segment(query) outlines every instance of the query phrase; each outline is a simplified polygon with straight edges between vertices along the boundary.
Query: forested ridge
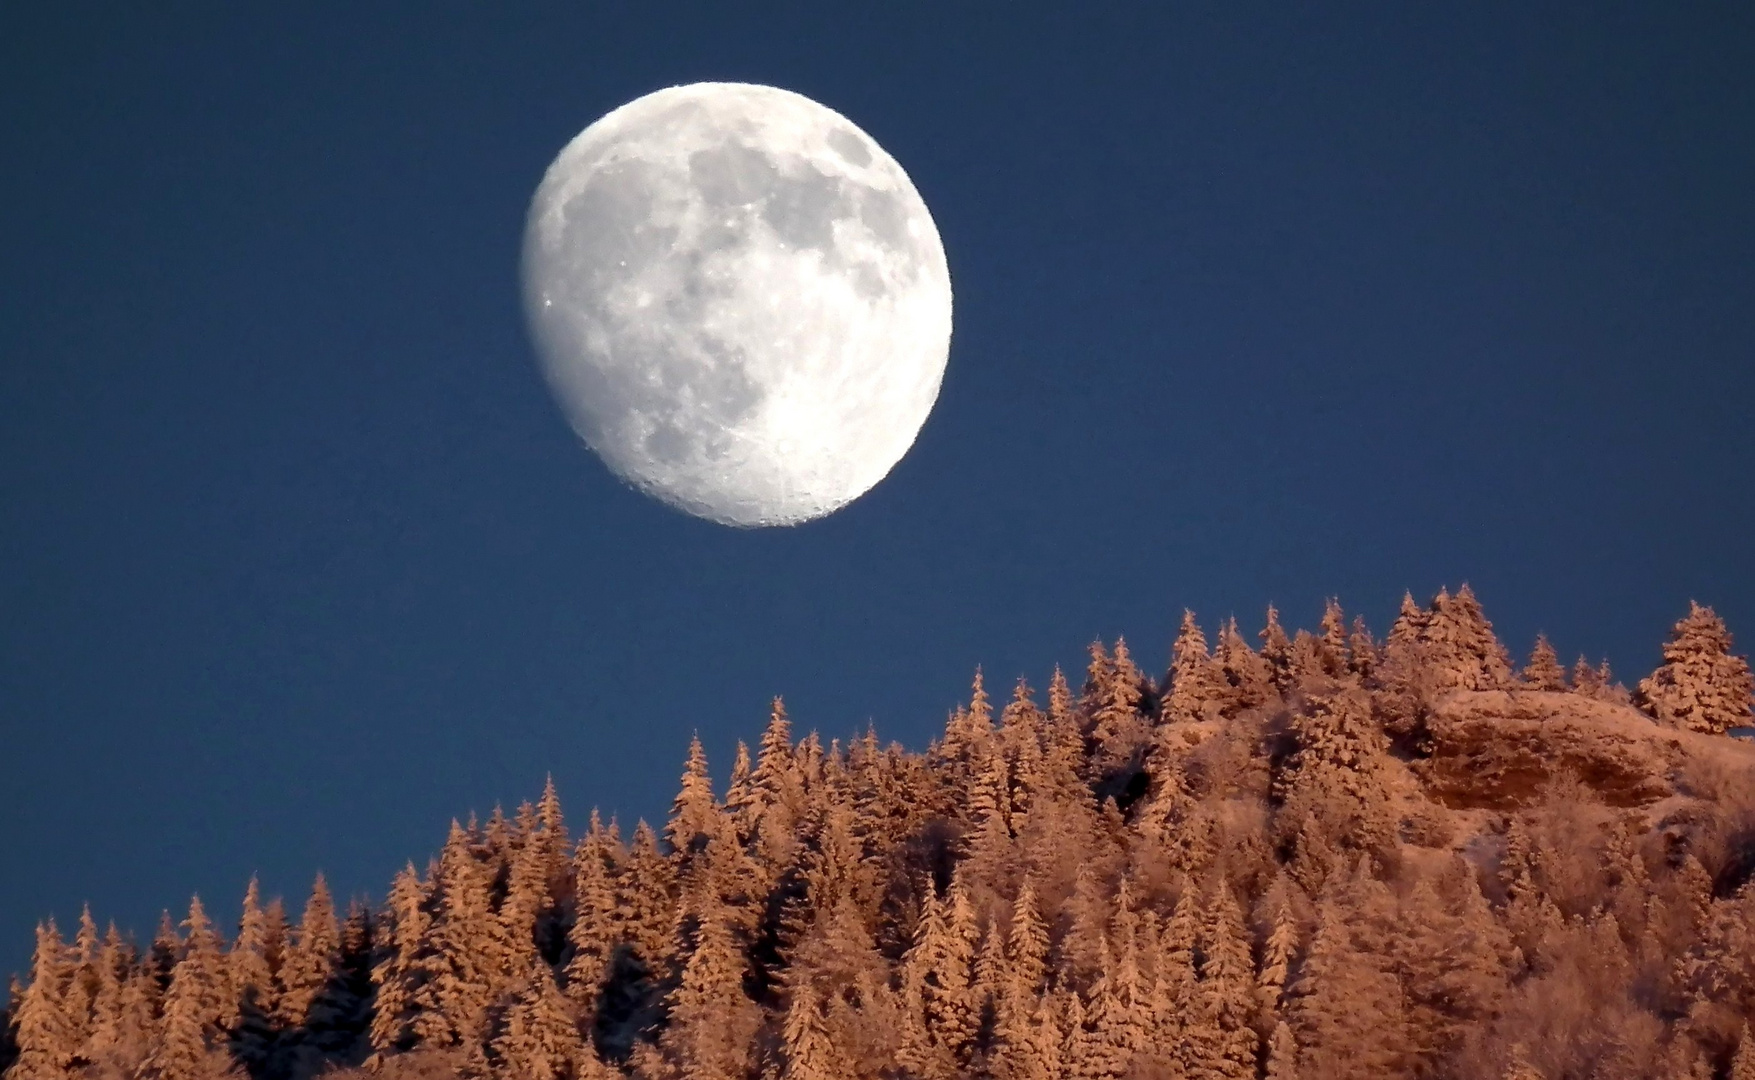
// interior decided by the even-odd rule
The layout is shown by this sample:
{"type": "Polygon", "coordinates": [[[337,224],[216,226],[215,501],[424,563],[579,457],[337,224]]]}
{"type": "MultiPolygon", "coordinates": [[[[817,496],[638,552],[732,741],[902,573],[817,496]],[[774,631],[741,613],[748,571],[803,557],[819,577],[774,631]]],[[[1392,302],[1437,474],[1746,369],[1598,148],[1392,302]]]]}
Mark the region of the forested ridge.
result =
{"type": "Polygon", "coordinates": [[[297,920],[250,882],[235,929],[222,930],[199,898],[142,946],[84,913],[74,926],[40,925],[32,971],[12,985],[0,1053],[5,1080],[385,1077],[895,1080],[1190,1080],[1398,1078],[1755,1080],[1755,745],[1731,735],[1750,719],[1755,686],[1719,617],[1697,605],[1675,626],[1656,671],[1627,688],[1601,663],[1563,664],[1545,639],[1515,666],[1467,586],[1419,606],[1410,597],[1382,641],[1331,602],[1315,632],[1286,632],[1274,610],[1250,639],[1229,619],[1209,638],[1188,614],[1160,678],[1121,642],[1093,644],[1081,677],[989,691],[980,674],[934,744],[916,754],[867,732],[842,742],[796,735],[779,700],[753,754],[742,745],[721,795],[697,740],[665,824],[566,823],[553,786],[512,814],[453,824],[436,859],[400,871],[383,900],[338,907],[320,876],[297,920]]]}

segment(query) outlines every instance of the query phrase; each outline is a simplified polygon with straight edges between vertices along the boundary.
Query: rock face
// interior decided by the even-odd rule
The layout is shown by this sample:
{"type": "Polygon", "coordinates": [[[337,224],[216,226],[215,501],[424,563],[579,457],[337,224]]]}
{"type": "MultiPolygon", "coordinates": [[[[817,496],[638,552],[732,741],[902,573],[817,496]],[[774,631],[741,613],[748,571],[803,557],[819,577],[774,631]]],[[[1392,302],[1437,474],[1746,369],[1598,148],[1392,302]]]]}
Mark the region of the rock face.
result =
{"type": "Polygon", "coordinates": [[[1529,802],[1551,779],[1569,774],[1599,793],[1605,803],[1619,807],[1644,807],[1674,795],[1679,778],[1695,758],[1733,756],[1755,766],[1755,745],[1663,727],[1630,707],[1588,699],[1576,694],[1521,690],[1454,692],[1434,702],[1426,722],[1431,755],[1412,764],[1433,798],[1455,809],[1508,808],[1529,802]]]}

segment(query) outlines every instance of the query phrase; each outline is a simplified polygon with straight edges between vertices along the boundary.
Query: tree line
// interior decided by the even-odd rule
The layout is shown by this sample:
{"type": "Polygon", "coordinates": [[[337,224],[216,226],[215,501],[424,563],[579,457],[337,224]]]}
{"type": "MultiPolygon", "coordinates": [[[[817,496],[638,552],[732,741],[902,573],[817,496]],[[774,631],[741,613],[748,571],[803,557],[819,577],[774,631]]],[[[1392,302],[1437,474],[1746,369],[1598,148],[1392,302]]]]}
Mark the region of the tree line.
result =
{"type": "Polygon", "coordinates": [[[1272,607],[1253,645],[1230,619],[1209,639],[1186,614],[1162,678],[1141,670],[1124,641],[1094,643],[1078,688],[1056,669],[1042,696],[1021,679],[997,710],[980,675],[933,745],[916,754],[867,732],[843,742],[795,735],[778,699],[754,754],[742,744],[721,795],[697,738],[663,830],[590,818],[574,837],[552,785],[514,814],[453,824],[437,857],[396,875],[383,902],[337,905],[320,875],[297,921],[250,882],[235,933],[223,934],[198,898],[143,946],[83,913],[69,936],[43,922],[28,979],[13,981],[0,1046],[5,1080],[380,1077],[697,1080],[1187,1080],[1423,1078],[1755,1080],[1755,752],[1724,734],[1750,722],[1755,683],[1719,617],[1697,604],[1675,627],[1657,669],[1630,689],[1582,658],[1567,671],[1546,638],[1516,667],[1468,588],[1404,606],[1382,642],[1330,601],[1316,631],[1288,634],[1272,607]],[[1558,741],[1572,715],[1667,739],[1685,765],[1666,797],[1626,806],[1564,769],[1529,795],[1488,806],[1438,796],[1425,780],[1437,712],[1468,695],[1549,715],[1558,741]]]}

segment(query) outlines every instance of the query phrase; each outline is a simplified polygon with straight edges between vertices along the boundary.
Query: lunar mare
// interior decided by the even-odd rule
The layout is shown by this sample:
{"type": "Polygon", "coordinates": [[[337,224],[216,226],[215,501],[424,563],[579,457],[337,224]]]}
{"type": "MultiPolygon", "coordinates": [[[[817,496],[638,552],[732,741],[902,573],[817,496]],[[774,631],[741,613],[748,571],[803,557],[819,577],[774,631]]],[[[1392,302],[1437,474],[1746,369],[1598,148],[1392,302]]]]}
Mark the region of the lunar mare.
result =
{"type": "Polygon", "coordinates": [[[546,172],[530,206],[524,244],[524,299],[544,372],[572,427],[615,473],[655,497],[703,518],[738,526],[795,524],[830,513],[874,487],[909,449],[938,396],[951,334],[951,289],[943,245],[925,204],[902,168],[871,137],[834,111],[792,92],[748,84],[703,83],[657,91],[610,112],[569,142],[546,172]]]}

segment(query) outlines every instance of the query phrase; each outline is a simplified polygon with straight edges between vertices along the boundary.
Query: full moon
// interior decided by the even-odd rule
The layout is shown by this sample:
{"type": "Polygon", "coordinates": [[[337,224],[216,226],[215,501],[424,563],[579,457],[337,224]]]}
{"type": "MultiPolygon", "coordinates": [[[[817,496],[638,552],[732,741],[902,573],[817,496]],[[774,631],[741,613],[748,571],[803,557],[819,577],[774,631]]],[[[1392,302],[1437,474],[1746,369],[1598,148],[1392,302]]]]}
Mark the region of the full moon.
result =
{"type": "Polygon", "coordinates": [[[796,93],[756,84],[700,83],[656,91],[614,110],[574,137],[547,169],[529,209],[523,252],[524,301],[545,375],[572,427],[618,476],[659,499],[699,517],[734,526],[791,525],[829,514],[873,488],[908,451],[938,396],[951,335],[951,288],[945,255],[934,221],[905,171],[871,137],[840,114],[796,93]]]}

